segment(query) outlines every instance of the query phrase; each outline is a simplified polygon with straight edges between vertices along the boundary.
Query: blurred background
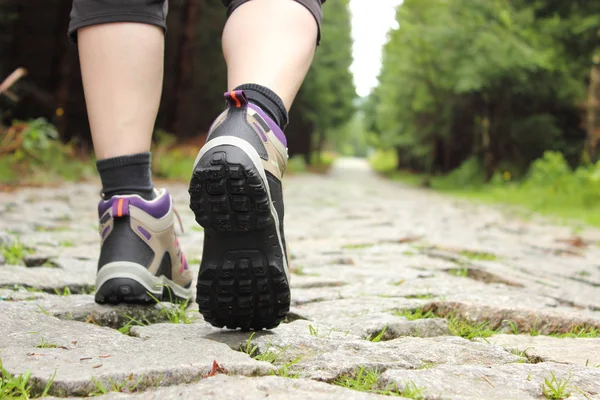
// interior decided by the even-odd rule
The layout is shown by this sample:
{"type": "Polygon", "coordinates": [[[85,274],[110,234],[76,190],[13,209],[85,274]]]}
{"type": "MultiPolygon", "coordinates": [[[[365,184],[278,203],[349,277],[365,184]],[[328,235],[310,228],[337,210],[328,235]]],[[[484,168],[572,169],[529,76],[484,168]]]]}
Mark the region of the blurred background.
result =
{"type": "MultiPolygon", "coordinates": [[[[600,0],[329,0],[324,4],[323,40],[307,78],[295,102],[287,131],[291,158],[290,171],[326,173],[337,156],[365,157],[376,171],[391,179],[480,200],[518,204],[539,211],[600,224],[600,0]]],[[[76,48],[66,38],[71,0],[0,0],[0,82],[6,80],[0,91],[0,187],[82,179],[95,174],[76,48]]],[[[156,123],[154,169],[158,178],[187,180],[192,159],[203,142],[210,123],[223,108],[222,95],[226,88],[226,72],[219,41],[226,15],[220,1],[212,0],[171,0],[167,35],[165,80],[160,114],[156,123]]]]}

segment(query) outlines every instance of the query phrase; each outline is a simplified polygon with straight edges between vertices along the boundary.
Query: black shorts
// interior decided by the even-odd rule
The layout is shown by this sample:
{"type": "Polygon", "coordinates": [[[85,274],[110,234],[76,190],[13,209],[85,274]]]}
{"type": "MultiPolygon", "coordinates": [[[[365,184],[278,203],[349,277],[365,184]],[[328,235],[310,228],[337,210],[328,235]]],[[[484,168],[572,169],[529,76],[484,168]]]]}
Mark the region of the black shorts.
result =
{"type": "MultiPolygon", "coordinates": [[[[69,37],[75,41],[78,29],[92,25],[117,22],[139,22],[158,26],[167,31],[166,20],[168,9],[168,0],[73,0],[70,23],[68,30],[69,37]]],[[[319,29],[319,40],[320,38],[320,28],[322,17],[322,4],[326,0],[294,0],[307,8],[312,14],[317,22],[319,29]]],[[[227,7],[229,16],[237,7],[250,0],[222,0],[223,4],[227,7]]]]}

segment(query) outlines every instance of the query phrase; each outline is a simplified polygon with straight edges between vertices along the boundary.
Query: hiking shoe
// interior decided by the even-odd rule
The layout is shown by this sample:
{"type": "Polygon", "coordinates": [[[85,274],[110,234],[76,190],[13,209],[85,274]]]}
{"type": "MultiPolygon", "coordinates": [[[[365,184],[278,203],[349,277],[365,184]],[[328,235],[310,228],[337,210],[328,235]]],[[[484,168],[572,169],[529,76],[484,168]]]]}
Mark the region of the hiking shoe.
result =
{"type": "Polygon", "coordinates": [[[214,326],[250,330],[270,329],[279,325],[289,312],[290,298],[288,263],[283,227],[284,214],[281,179],[287,164],[286,139],[281,129],[258,107],[249,103],[243,90],[225,93],[229,106],[215,121],[209,132],[207,141],[196,158],[189,190],[191,197],[190,207],[195,214],[196,221],[205,228],[204,248],[197,286],[197,302],[204,319],[214,326]]]}
{"type": "Polygon", "coordinates": [[[192,272],[188,269],[188,265],[175,234],[173,200],[165,189],[156,191],[157,197],[149,202],[137,195],[115,196],[108,200],[101,200],[98,206],[102,244],[96,281],[97,291],[95,297],[96,303],[139,303],[146,304],[161,301],[185,301],[192,297],[192,272]]]}

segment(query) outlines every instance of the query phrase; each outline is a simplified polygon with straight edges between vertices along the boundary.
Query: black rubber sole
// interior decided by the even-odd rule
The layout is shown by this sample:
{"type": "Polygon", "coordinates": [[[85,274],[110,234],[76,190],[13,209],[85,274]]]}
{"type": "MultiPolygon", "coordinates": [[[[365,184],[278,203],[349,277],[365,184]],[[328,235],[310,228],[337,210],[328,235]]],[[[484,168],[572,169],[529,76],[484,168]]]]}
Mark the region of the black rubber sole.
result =
{"type": "Polygon", "coordinates": [[[156,300],[163,301],[168,301],[176,303],[184,302],[187,300],[176,295],[168,286],[164,286],[163,291],[160,295],[150,295],[146,287],[135,280],[130,278],[113,278],[105,282],[102,286],[98,288],[94,298],[97,304],[139,304],[144,305],[157,304],[156,300]]]}
{"type": "Polygon", "coordinates": [[[271,213],[267,188],[253,163],[244,151],[234,146],[217,146],[206,153],[199,161],[193,173],[189,190],[191,197],[190,207],[195,214],[197,222],[205,228],[204,249],[197,285],[197,300],[200,312],[206,321],[217,327],[226,327],[230,329],[255,330],[270,329],[279,325],[289,312],[290,300],[290,287],[284,271],[284,253],[279,241],[274,217],[271,213]]]}

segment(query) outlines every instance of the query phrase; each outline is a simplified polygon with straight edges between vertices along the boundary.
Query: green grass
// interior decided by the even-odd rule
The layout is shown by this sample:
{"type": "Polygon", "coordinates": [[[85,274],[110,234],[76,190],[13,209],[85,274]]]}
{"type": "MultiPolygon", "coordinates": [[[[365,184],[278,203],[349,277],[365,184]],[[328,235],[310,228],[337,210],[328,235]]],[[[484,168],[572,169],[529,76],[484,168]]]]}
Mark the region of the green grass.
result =
{"type": "MultiPolygon", "coordinates": [[[[188,314],[187,309],[189,305],[189,299],[182,302],[180,301],[174,301],[171,297],[170,305],[165,307],[161,308],[159,315],[164,317],[172,323],[177,324],[189,324],[193,323],[193,321],[188,314]]],[[[154,296],[150,293],[148,293],[155,301],[159,305],[161,301],[154,296]]],[[[169,296],[172,296],[170,289],[167,287],[169,292],[169,296]]]]}
{"type": "Polygon", "coordinates": [[[448,270],[447,272],[452,275],[459,277],[467,277],[469,272],[469,268],[465,267],[461,267],[463,268],[453,268],[448,270]]]}
{"type": "Polygon", "coordinates": [[[140,321],[128,315],[122,315],[129,321],[125,325],[118,329],[119,332],[123,334],[131,336],[131,328],[134,326],[146,326],[151,324],[148,320],[140,321]]]}
{"type": "MultiPolygon", "coordinates": [[[[258,361],[264,361],[272,364],[279,360],[280,358],[291,346],[287,346],[277,351],[272,351],[269,344],[264,352],[260,354],[258,345],[253,344],[252,340],[257,332],[253,332],[248,338],[245,344],[240,346],[237,350],[248,355],[258,361]]],[[[294,360],[288,362],[278,367],[275,371],[271,372],[271,375],[275,375],[287,378],[298,378],[299,373],[290,373],[290,367],[298,362],[302,359],[299,357],[294,360]]],[[[318,336],[318,331],[316,330],[310,324],[309,328],[310,334],[314,336],[318,336]]]]}
{"type": "Polygon", "coordinates": [[[543,157],[532,163],[523,181],[515,181],[509,171],[498,171],[489,183],[484,183],[481,165],[474,159],[467,160],[459,167],[446,176],[430,176],[423,174],[395,170],[397,163],[397,156],[393,150],[377,151],[370,161],[373,169],[393,179],[415,186],[426,186],[437,191],[476,202],[513,205],[529,211],[570,221],[577,220],[593,226],[600,227],[600,192],[597,180],[600,164],[581,167],[576,170],[571,168],[559,152],[546,152],[543,157]]]}
{"type": "Polygon", "coordinates": [[[55,288],[54,291],[57,294],[55,295],[64,296],[68,296],[72,294],[70,288],[67,286],[65,286],[62,291],[62,292],[58,290],[60,289],[55,288]]]}
{"type": "Polygon", "coordinates": [[[463,256],[472,260],[487,261],[492,261],[497,260],[497,256],[491,253],[477,251],[465,250],[461,250],[459,254],[463,256]]]}
{"type": "Polygon", "coordinates": [[[560,400],[569,397],[571,393],[568,391],[570,379],[570,377],[566,379],[559,379],[555,376],[554,372],[551,372],[551,378],[545,378],[542,387],[542,391],[544,395],[547,399],[554,400],[560,400]]]}
{"type": "Polygon", "coordinates": [[[351,244],[343,245],[342,248],[345,249],[360,249],[369,248],[374,246],[374,244],[368,243],[363,243],[359,244],[351,244]]]}
{"type": "MultiPolygon", "coordinates": [[[[577,220],[593,226],[600,227],[600,203],[593,205],[582,204],[581,200],[576,195],[555,193],[545,188],[535,188],[523,186],[516,183],[499,186],[486,185],[479,187],[451,187],[443,183],[444,177],[430,179],[431,188],[449,195],[485,204],[504,204],[523,207],[529,211],[566,220],[577,220]]],[[[416,175],[403,172],[395,172],[387,174],[391,179],[416,186],[421,186],[424,179],[423,175],[416,175]]]]}
{"type": "Polygon", "coordinates": [[[366,369],[362,367],[354,374],[348,374],[338,377],[333,383],[339,386],[358,391],[378,394],[398,397],[402,397],[414,399],[422,399],[423,397],[422,393],[425,388],[419,388],[411,381],[407,382],[403,390],[401,391],[394,387],[390,387],[382,390],[380,389],[374,389],[381,374],[379,370],[366,369]]]}
{"type": "Polygon", "coordinates": [[[432,318],[439,318],[431,311],[424,312],[423,308],[419,308],[412,310],[406,310],[398,311],[394,312],[394,315],[404,317],[410,321],[414,320],[432,318]]]}
{"type": "Polygon", "coordinates": [[[131,393],[135,393],[139,384],[142,380],[143,376],[138,379],[137,381],[133,381],[134,378],[132,373],[132,375],[120,382],[116,382],[111,378],[109,378],[109,386],[107,387],[98,380],[92,376],[92,381],[96,387],[96,390],[90,392],[89,396],[93,397],[107,394],[110,392],[131,393]]]}
{"type": "Polygon", "coordinates": [[[33,250],[27,247],[17,239],[14,242],[8,245],[0,245],[0,253],[4,257],[6,264],[11,265],[25,265],[25,257],[33,253],[33,250]]]}
{"type": "Polygon", "coordinates": [[[374,343],[380,342],[384,336],[386,331],[387,331],[388,326],[386,325],[378,334],[373,337],[370,335],[365,339],[368,340],[374,343]]]}
{"type": "Polygon", "coordinates": [[[425,294],[421,294],[409,295],[405,296],[405,298],[410,299],[417,299],[424,300],[431,299],[435,297],[435,295],[428,293],[423,293],[425,294]]]}
{"type": "Polygon", "coordinates": [[[46,342],[45,337],[44,339],[42,336],[40,345],[36,346],[38,348],[58,348],[61,346],[57,345],[59,344],[46,342]]]}
{"type": "Polygon", "coordinates": [[[56,372],[53,374],[48,381],[42,393],[32,395],[32,389],[30,381],[31,375],[29,371],[17,376],[10,374],[3,366],[2,360],[0,358],[0,399],[4,399],[25,400],[35,398],[39,398],[47,396],[53,384],[56,372]]]}
{"type": "Polygon", "coordinates": [[[562,338],[596,338],[600,337],[600,330],[594,327],[589,327],[575,326],[565,333],[553,333],[548,336],[552,336],[562,338]]]}
{"type": "Polygon", "coordinates": [[[584,206],[577,200],[577,196],[570,195],[566,196],[557,194],[553,196],[543,189],[524,188],[516,186],[508,186],[506,187],[487,187],[479,189],[447,189],[442,191],[451,195],[467,199],[491,204],[498,203],[520,206],[522,206],[533,212],[545,215],[554,216],[562,219],[571,220],[578,220],[593,226],[600,227],[600,205],[589,207],[584,206]]]}
{"type": "Polygon", "coordinates": [[[475,323],[453,316],[447,316],[446,318],[450,332],[453,335],[462,337],[469,340],[476,338],[487,338],[497,333],[498,332],[488,327],[488,322],[475,323]]]}

